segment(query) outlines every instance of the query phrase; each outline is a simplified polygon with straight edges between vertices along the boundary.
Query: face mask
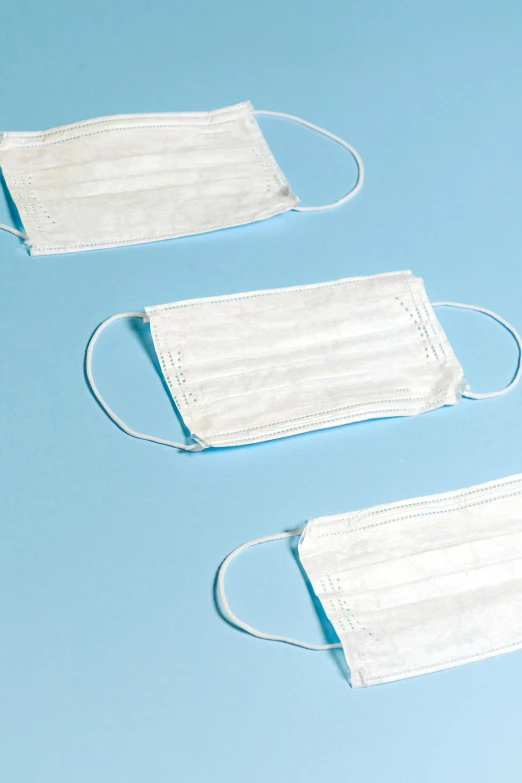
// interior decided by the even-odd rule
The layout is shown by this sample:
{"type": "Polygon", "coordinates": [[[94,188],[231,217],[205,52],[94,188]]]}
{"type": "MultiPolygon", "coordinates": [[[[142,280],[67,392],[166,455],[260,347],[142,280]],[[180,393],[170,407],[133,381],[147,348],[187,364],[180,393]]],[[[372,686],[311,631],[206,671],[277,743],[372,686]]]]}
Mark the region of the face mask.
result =
{"type": "Polygon", "coordinates": [[[25,233],[4,225],[0,227],[25,239],[32,255],[38,255],[107,248],[186,236],[250,223],[291,210],[306,211],[333,207],[351,198],[363,184],[363,164],[357,152],[346,142],[328,131],[294,116],[270,111],[254,111],[249,101],[209,112],[120,115],[80,122],[45,131],[0,134],[0,166],[24,226],[25,233]],[[275,161],[253,114],[268,114],[292,119],[333,139],[351,152],[358,166],[358,181],[350,192],[332,204],[316,207],[302,207],[275,161]]]}
{"type": "Polygon", "coordinates": [[[224,616],[233,624],[255,636],[315,650],[343,648],[353,688],[383,683],[449,668],[522,648],[522,474],[456,491],[373,507],[365,510],[309,520],[304,529],[265,537],[242,545],[227,557],[218,572],[217,591],[224,616]],[[298,556],[315,593],[341,642],[316,646],[290,638],[262,633],[235,617],[225,597],[224,576],[230,561],[241,551],[254,545],[300,534],[298,556]]]}
{"type": "MultiPolygon", "coordinates": [[[[458,402],[461,397],[482,398],[502,394],[519,382],[521,363],[512,382],[504,390],[483,394],[469,392],[462,370],[427,297],[422,280],[408,271],[316,284],[191,300],[145,308],[145,313],[122,313],[105,320],[94,334],[87,349],[86,374],[95,396],[111,418],[129,435],[195,452],[204,448],[243,445],[367,419],[413,415],[458,402]],[[133,316],[148,320],[158,360],[175,403],[196,444],[188,446],[131,430],[109,407],[95,385],[92,373],[92,351],[99,334],[114,320],[133,316]]],[[[520,337],[514,328],[491,311],[455,303],[442,302],[437,304],[479,310],[501,322],[514,336],[520,348],[520,337]]]]}

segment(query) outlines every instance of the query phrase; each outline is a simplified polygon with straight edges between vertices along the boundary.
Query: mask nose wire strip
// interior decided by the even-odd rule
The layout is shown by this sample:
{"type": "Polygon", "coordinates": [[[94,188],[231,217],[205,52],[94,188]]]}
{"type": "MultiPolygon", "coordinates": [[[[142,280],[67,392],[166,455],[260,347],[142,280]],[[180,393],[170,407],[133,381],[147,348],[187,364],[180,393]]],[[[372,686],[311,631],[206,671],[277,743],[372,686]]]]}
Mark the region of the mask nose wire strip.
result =
{"type": "Polygon", "coordinates": [[[219,602],[224,617],[233,625],[249,634],[262,639],[287,643],[296,646],[311,650],[320,651],[342,647],[341,643],[317,645],[304,642],[288,637],[268,634],[256,629],[239,619],[232,611],[226,598],[225,585],[225,573],[231,561],[243,551],[255,545],[296,536],[302,534],[302,528],[280,533],[260,538],[244,543],[231,552],[222,563],[218,571],[216,586],[219,602]]]}
{"type": "Polygon", "coordinates": [[[140,318],[145,321],[148,320],[144,313],[136,312],[127,312],[111,316],[99,325],[93,334],[89,342],[86,353],[85,366],[86,376],[92,392],[105,412],[114,422],[118,427],[131,436],[141,439],[187,451],[200,451],[203,447],[198,443],[191,445],[186,445],[149,435],[137,432],[126,425],[112,410],[103,398],[94,381],[92,371],[92,357],[94,346],[100,335],[105,328],[115,321],[124,318],[140,318]]]}
{"type": "Polygon", "coordinates": [[[432,303],[432,307],[451,307],[459,309],[472,310],[486,315],[501,324],[506,330],[510,332],[517,344],[518,348],[518,365],[514,376],[511,382],[504,388],[497,391],[486,393],[476,393],[469,391],[463,392],[462,396],[472,399],[485,399],[500,396],[504,394],[516,386],[520,379],[522,372],[522,339],[516,328],[503,318],[494,312],[488,309],[473,305],[446,301],[432,303]]]}
{"type": "Polygon", "coordinates": [[[2,223],[0,223],[0,229],[4,230],[17,236],[21,238],[25,241],[29,240],[28,239],[28,236],[24,233],[12,227],[6,225],[2,223]]]}
{"type": "Polygon", "coordinates": [[[292,209],[296,211],[317,211],[329,209],[338,206],[352,198],[358,193],[362,186],[364,181],[364,165],[362,159],[354,147],[343,139],[336,135],[308,121],[293,115],[279,112],[264,110],[254,110],[254,114],[266,115],[280,117],[294,121],[310,128],[330,138],[348,150],[356,161],[358,171],[356,184],[349,192],[337,200],[328,204],[316,206],[296,206],[292,209]]]}

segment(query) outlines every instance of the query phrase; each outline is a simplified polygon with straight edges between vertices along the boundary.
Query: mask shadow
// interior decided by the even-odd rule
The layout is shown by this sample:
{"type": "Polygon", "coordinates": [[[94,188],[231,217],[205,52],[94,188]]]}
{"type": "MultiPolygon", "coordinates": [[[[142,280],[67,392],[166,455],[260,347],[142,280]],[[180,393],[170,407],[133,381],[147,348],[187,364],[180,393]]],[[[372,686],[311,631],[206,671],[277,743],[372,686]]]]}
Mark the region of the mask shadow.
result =
{"type": "Polygon", "coordinates": [[[129,320],[129,324],[130,328],[137,337],[142,348],[150,360],[160,380],[170,402],[173,410],[186,438],[190,439],[191,435],[184,422],[182,417],[173,399],[169,388],[166,382],[157,357],[150,331],[150,325],[134,318],[129,320]]]}
{"type": "MultiPolygon", "coordinates": [[[[328,619],[320,602],[314,592],[300,561],[297,548],[298,536],[288,539],[288,546],[292,556],[296,562],[309,594],[310,599],[319,619],[325,638],[325,643],[329,644],[338,643],[339,640],[332,625],[328,619]]],[[[224,614],[219,600],[218,589],[218,572],[216,572],[213,584],[213,601],[217,613],[231,628],[242,633],[248,633],[237,626],[224,614]]],[[[328,652],[333,659],[343,678],[351,684],[350,675],[343,652],[342,648],[337,648],[323,652],[328,652]]]]}
{"type": "Polygon", "coordinates": [[[26,233],[15,204],[13,200],[1,169],[0,170],[0,190],[3,195],[4,200],[6,204],[9,217],[12,227],[24,233],[26,233]]]}
{"type": "MultiPolygon", "coordinates": [[[[327,616],[321,603],[314,591],[300,560],[298,552],[298,547],[299,537],[297,536],[292,538],[288,539],[288,546],[306,586],[310,600],[319,620],[325,639],[325,644],[331,644],[338,643],[339,639],[330,621],[327,616]]],[[[342,648],[336,648],[326,651],[333,659],[343,678],[347,680],[351,683],[350,672],[346,663],[346,659],[342,648]]]]}

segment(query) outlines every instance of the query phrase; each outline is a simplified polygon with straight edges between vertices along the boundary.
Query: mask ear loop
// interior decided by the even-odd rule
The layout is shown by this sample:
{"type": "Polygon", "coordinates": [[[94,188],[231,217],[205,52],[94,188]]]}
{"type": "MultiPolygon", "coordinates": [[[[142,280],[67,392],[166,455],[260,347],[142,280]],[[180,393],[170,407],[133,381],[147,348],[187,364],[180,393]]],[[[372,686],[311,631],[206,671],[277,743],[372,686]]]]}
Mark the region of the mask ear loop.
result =
{"type": "Polygon", "coordinates": [[[432,303],[432,307],[453,307],[459,309],[472,310],[486,315],[501,324],[512,335],[516,342],[518,347],[518,362],[516,371],[512,380],[505,388],[493,392],[483,393],[475,393],[468,390],[464,392],[461,396],[472,399],[485,399],[500,396],[506,393],[516,386],[520,379],[522,372],[522,338],[516,329],[509,322],[491,310],[478,306],[446,301],[432,303]]]}
{"type": "Polygon", "coordinates": [[[136,312],[126,312],[109,317],[97,327],[90,340],[86,351],[85,370],[87,379],[92,392],[103,409],[106,413],[118,427],[131,436],[156,443],[173,447],[181,450],[195,452],[202,450],[207,447],[199,443],[191,445],[187,445],[160,438],[150,435],[137,432],[129,427],[113,412],[104,399],[98,389],[94,381],[92,371],[92,357],[94,346],[100,335],[105,328],[115,321],[124,318],[141,318],[144,322],[148,322],[148,318],[144,313],[136,312]]]}
{"type": "Polygon", "coordinates": [[[354,147],[340,137],[310,122],[299,117],[281,112],[270,111],[266,110],[254,110],[254,114],[266,115],[280,117],[294,121],[312,129],[319,133],[328,137],[348,150],[356,161],[357,167],[357,180],[355,186],[346,194],[334,202],[328,204],[316,206],[296,206],[292,209],[296,211],[317,211],[326,210],[338,206],[352,198],[358,193],[362,186],[364,181],[364,165],[362,159],[354,147]]]}
{"type": "Polygon", "coordinates": [[[256,629],[239,619],[232,611],[226,598],[225,585],[225,573],[231,561],[243,551],[253,546],[264,543],[296,536],[302,534],[302,528],[260,538],[244,543],[231,552],[222,563],[218,571],[216,585],[217,594],[223,615],[228,622],[249,634],[262,639],[281,642],[316,651],[322,651],[342,647],[341,643],[317,645],[304,642],[288,637],[268,634],[256,629]]]}
{"type": "Polygon", "coordinates": [[[4,224],[0,223],[0,229],[4,230],[14,235],[19,237],[25,241],[28,241],[28,236],[24,233],[14,228],[4,224]]]}

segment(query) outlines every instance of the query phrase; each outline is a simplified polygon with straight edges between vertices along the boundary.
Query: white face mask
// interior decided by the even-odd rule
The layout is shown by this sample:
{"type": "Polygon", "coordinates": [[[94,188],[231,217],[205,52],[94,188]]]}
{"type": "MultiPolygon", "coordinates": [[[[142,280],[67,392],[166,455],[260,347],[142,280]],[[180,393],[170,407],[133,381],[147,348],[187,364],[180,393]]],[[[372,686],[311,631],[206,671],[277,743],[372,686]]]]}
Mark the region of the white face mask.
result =
{"type": "Polygon", "coordinates": [[[217,589],[224,617],[241,629],[261,638],[280,641],[315,650],[342,647],[350,671],[353,688],[383,683],[449,668],[522,648],[522,474],[460,490],[312,520],[302,529],[263,538],[242,545],[227,557],[218,572],[217,589]],[[322,606],[341,643],[318,646],[260,632],[238,619],[231,610],[224,591],[224,576],[231,559],[250,545],[301,534],[298,550],[301,563],[322,606]]]}
{"type": "Polygon", "coordinates": [[[38,255],[98,249],[180,237],[241,225],[273,216],[292,209],[302,211],[328,208],[344,202],[359,190],[363,182],[363,164],[357,153],[347,142],[325,130],[291,115],[266,111],[254,111],[249,101],[214,111],[201,112],[119,115],[80,122],[40,132],[7,132],[0,136],[0,166],[24,227],[25,233],[4,225],[0,227],[26,239],[32,255],[38,255]],[[331,204],[318,207],[301,207],[272,155],[253,114],[269,114],[295,120],[330,137],[353,153],[358,166],[358,180],[351,192],[331,204]]]}
{"type": "MultiPolygon", "coordinates": [[[[475,394],[466,389],[464,374],[427,297],[422,280],[407,271],[316,284],[199,299],[146,308],[146,316],[141,313],[123,313],[107,319],[95,332],[87,349],[86,372],[91,388],[108,415],[127,433],[140,438],[195,451],[209,446],[220,447],[248,444],[366,419],[413,415],[458,402],[461,397],[488,397],[504,393],[520,379],[521,363],[511,384],[499,393],[475,394]],[[94,383],[91,366],[93,346],[106,325],[122,317],[139,317],[149,321],[158,360],[175,403],[196,445],[188,446],[134,431],[122,422],[108,406],[94,383]]],[[[520,338],[513,327],[490,311],[482,310],[509,328],[520,346],[520,338]]],[[[453,304],[458,307],[477,309],[472,306],[453,304]]]]}

